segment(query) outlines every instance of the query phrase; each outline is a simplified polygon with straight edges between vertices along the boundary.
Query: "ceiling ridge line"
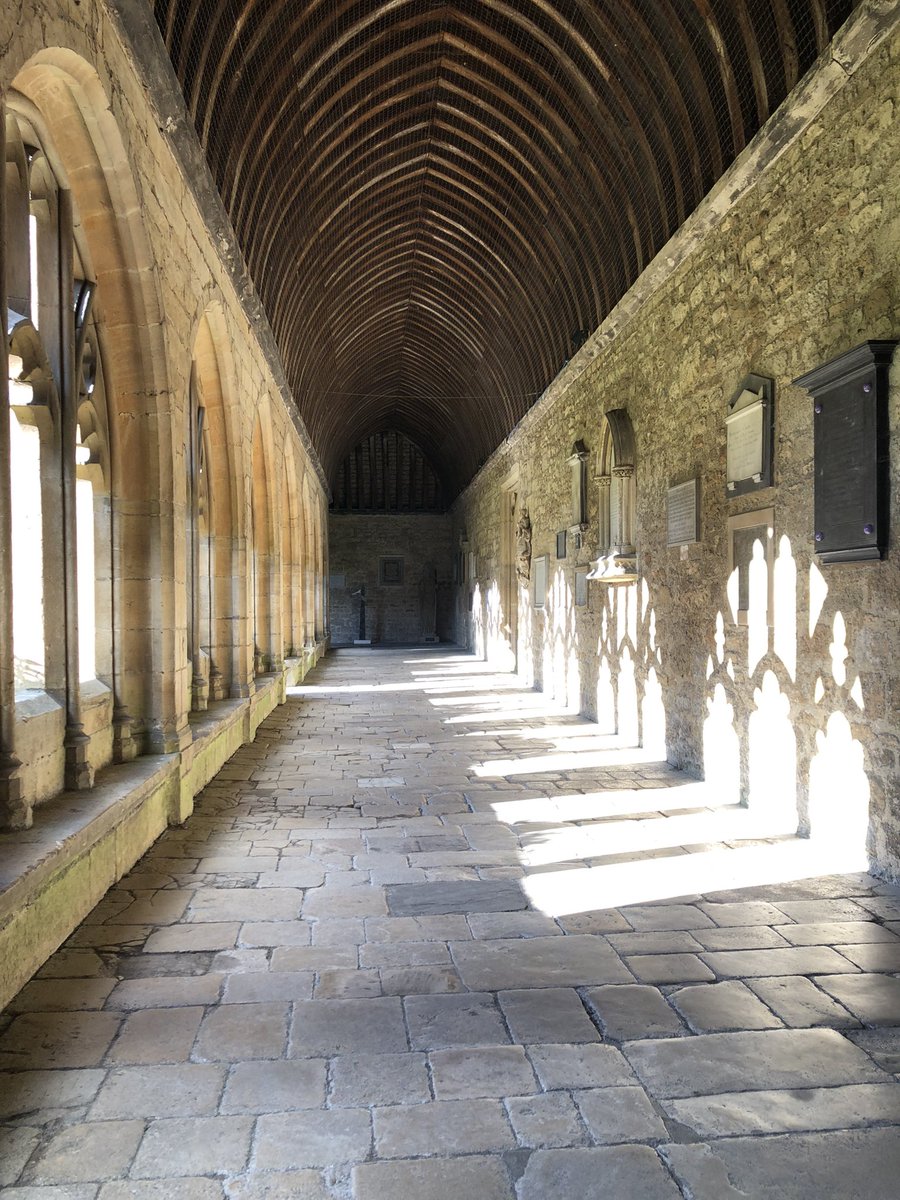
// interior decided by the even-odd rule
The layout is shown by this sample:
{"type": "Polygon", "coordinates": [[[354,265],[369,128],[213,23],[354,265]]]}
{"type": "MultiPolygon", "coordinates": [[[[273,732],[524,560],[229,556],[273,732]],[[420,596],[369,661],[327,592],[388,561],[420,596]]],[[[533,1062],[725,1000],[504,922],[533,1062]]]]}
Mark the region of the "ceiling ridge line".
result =
{"type": "Polygon", "coordinates": [[[425,156],[425,167],[420,179],[415,204],[415,215],[412,222],[413,234],[412,262],[410,268],[410,284],[399,351],[400,377],[405,381],[407,377],[407,359],[406,348],[409,342],[409,332],[412,321],[413,299],[419,286],[422,267],[420,256],[422,245],[422,215],[424,208],[426,191],[435,145],[435,122],[438,102],[446,69],[445,45],[448,31],[449,5],[445,2],[441,7],[440,44],[441,52],[436,65],[435,76],[428,105],[427,125],[428,135],[425,156]]]}

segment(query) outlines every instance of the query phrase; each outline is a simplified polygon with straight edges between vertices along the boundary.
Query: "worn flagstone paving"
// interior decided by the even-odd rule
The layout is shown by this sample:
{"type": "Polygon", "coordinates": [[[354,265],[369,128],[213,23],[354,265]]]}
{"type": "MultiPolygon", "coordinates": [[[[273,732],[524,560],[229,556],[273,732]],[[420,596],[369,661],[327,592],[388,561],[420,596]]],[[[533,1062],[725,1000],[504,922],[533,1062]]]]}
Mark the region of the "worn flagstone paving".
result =
{"type": "Polygon", "coordinates": [[[372,651],[333,653],[205,790],[185,828],[169,830],[87,919],[0,1018],[0,1198],[24,1200],[733,1200],[758,1197],[894,1200],[900,1174],[900,892],[870,876],[837,873],[810,843],[771,836],[748,811],[720,806],[707,787],[611,739],[458,651],[372,651]]]}

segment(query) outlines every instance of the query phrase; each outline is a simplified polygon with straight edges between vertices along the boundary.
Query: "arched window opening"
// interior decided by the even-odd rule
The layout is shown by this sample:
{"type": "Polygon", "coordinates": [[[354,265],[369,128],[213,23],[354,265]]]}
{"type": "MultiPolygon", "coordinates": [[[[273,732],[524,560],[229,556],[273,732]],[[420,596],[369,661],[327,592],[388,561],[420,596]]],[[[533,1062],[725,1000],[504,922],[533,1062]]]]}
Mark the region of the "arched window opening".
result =
{"type": "Polygon", "coordinates": [[[77,609],[79,681],[100,680],[112,687],[112,512],[107,399],[97,330],[91,314],[94,287],[86,278],[88,273],[76,248],[76,294],[75,313],[77,409],[75,443],[75,513],[77,576],[77,609]]]}
{"type": "Polygon", "coordinates": [[[210,534],[209,437],[196,366],[192,365],[189,388],[188,421],[186,454],[188,509],[186,546],[187,550],[188,606],[188,654],[191,667],[191,711],[204,711],[208,705],[212,668],[210,651],[212,630],[213,558],[210,534]]]}
{"type": "MultiPolygon", "coordinates": [[[[112,636],[110,489],[107,418],[96,329],[91,317],[94,285],[78,218],[61,169],[29,116],[15,110],[6,117],[5,191],[7,207],[7,319],[10,428],[11,533],[14,685],[17,699],[35,691],[47,694],[28,715],[47,724],[32,725],[32,761],[43,763],[34,789],[40,799],[63,786],[78,789],[92,786],[95,767],[89,752],[91,738],[82,719],[82,685],[104,673],[111,682],[112,636]],[[57,742],[59,705],[66,709],[62,746],[57,742]]],[[[106,718],[95,707],[89,727],[96,730],[106,718]]],[[[103,704],[106,691],[91,691],[90,704],[103,704]]]]}
{"type": "Polygon", "coordinates": [[[17,695],[57,682],[61,663],[48,663],[46,566],[54,521],[58,532],[61,497],[60,465],[56,451],[59,435],[58,386],[60,359],[60,309],[61,303],[59,207],[57,183],[31,128],[11,117],[6,121],[7,307],[12,545],[14,679],[17,695]]]}
{"type": "Polygon", "coordinates": [[[593,563],[588,578],[608,583],[629,583],[637,580],[637,563],[635,543],[636,490],[635,485],[635,447],[632,425],[625,409],[614,409],[607,412],[602,420],[597,480],[599,495],[598,517],[599,533],[599,556],[593,563]]]}

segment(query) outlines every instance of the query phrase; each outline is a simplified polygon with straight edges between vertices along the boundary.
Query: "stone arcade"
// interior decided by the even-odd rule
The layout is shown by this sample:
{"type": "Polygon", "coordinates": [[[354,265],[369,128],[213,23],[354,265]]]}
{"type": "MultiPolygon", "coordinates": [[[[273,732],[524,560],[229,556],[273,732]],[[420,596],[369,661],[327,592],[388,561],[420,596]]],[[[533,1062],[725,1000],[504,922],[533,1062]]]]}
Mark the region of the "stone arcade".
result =
{"type": "Polygon", "coordinates": [[[900,0],[360,0],[27,0],[0,10],[2,380],[9,414],[0,433],[0,1200],[572,1200],[895,1197],[900,1168],[900,354],[900,0]]]}

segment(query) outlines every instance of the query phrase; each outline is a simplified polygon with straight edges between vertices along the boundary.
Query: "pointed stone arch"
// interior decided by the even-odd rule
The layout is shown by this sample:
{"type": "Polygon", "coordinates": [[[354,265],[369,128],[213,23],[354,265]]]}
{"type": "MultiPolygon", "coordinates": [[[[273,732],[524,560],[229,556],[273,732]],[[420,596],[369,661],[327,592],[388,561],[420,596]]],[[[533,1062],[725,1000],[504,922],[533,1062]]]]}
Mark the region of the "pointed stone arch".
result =
{"type": "MultiPolygon", "coordinates": [[[[173,466],[176,457],[162,307],[153,254],[142,222],[140,198],[125,146],[103,85],[94,67],[70,49],[48,48],[35,53],[19,70],[6,95],[8,110],[27,119],[40,138],[72,211],[78,215],[73,232],[82,269],[94,285],[93,322],[108,395],[116,399],[98,425],[106,426],[110,517],[109,552],[111,635],[108,658],[113,717],[112,757],[120,762],[144,750],[169,752],[186,744],[190,737],[181,678],[172,667],[181,601],[176,584],[173,466]],[[143,536],[151,518],[156,518],[154,539],[143,536]]],[[[92,772],[79,770],[93,752],[77,735],[76,763],[67,744],[68,786],[82,786],[92,772]]],[[[67,650],[68,726],[78,728],[77,655],[67,650]]],[[[64,455],[76,436],[78,406],[72,403],[64,455]]],[[[73,582],[66,594],[78,596],[73,582]]],[[[66,571],[75,572],[74,555],[66,571]]]]}

